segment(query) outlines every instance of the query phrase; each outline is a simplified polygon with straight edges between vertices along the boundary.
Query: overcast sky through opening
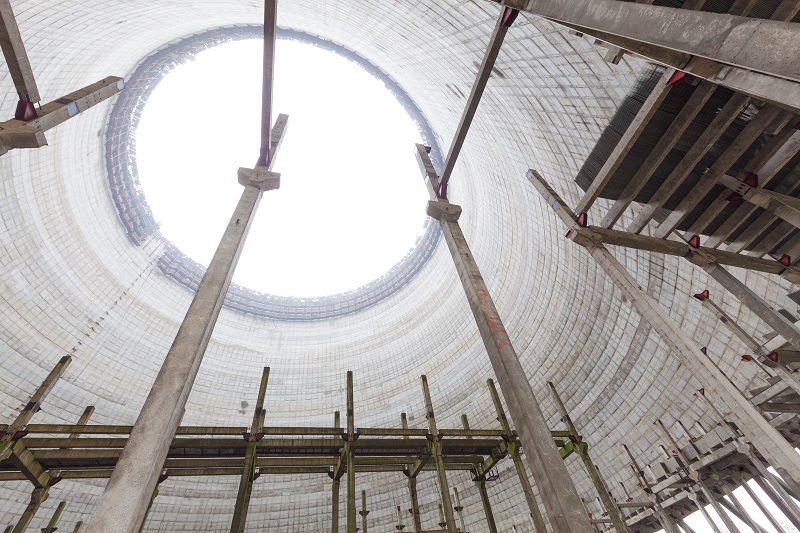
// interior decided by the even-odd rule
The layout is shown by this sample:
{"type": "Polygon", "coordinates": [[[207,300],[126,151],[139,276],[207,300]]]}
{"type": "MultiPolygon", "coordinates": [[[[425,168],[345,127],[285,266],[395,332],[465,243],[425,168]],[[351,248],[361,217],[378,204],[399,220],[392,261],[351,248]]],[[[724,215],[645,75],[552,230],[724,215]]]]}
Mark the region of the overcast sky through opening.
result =
{"type": "MultiPolygon", "coordinates": [[[[286,296],[321,296],[352,290],[381,276],[411,249],[422,232],[427,194],[413,154],[414,143],[422,141],[415,123],[385,86],[355,63],[329,51],[296,41],[278,40],[276,54],[273,122],[278,113],[289,114],[289,127],[273,169],[281,174],[280,190],[265,192],[233,281],[255,290],[286,296]]],[[[243,189],[237,182],[237,167],[253,167],[259,154],[262,40],[248,40],[224,44],[198,54],[197,59],[177,67],[161,81],[147,101],[137,132],[136,146],[139,177],[147,200],[163,234],[187,255],[207,266],[243,189]]]]}

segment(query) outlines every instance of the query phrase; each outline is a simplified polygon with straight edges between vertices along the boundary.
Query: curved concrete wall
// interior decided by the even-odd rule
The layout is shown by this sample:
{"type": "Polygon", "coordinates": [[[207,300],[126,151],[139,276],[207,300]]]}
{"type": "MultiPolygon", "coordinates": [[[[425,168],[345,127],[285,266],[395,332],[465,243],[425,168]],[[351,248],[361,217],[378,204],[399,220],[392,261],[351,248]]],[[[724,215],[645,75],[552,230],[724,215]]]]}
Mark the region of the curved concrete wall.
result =
{"type": "MultiPolygon", "coordinates": [[[[648,457],[656,457],[654,418],[690,423],[711,414],[691,396],[698,386],[580,248],[563,239],[563,229],[524,177],[527,167],[536,167],[570,203],[580,197],[573,178],[644,64],[626,57],[619,65],[606,64],[591,43],[547,22],[521,15],[510,31],[451,184],[451,200],[463,206],[462,225],[545,412],[554,427],[559,419],[544,382],[554,380],[616,494],[621,480],[633,493],[637,490],[618,446],[624,441],[648,457]]],[[[0,364],[0,418],[12,418],[59,357],[71,352],[75,359],[35,420],[74,423],[87,404],[96,405],[95,423],[133,423],[193,294],[154,269],[158,246],[133,247],[125,236],[107,189],[103,158],[104,127],[110,103],[105,103],[48,133],[49,146],[38,150],[15,150],[0,158],[0,364]]],[[[355,371],[356,426],[399,425],[399,413],[406,410],[412,427],[426,426],[419,375],[428,374],[440,427],[460,427],[459,415],[466,412],[474,428],[497,426],[485,382],[492,372],[448,252],[441,242],[430,261],[409,285],[379,304],[357,314],[311,323],[269,321],[223,309],[188,405],[184,424],[247,424],[257,390],[262,366],[272,366],[266,404],[268,425],[330,424],[334,410],[344,408],[345,371],[355,371]]],[[[395,79],[418,104],[445,149],[449,144],[500,7],[489,2],[446,0],[428,4],[409,1],[281,1],[279,25],[318,35],[356,51],[395,79]]],[[[14,6],[42,94],[48,101],[108,75],[126,76],[151,51],[192,33],[219,26],[260,22],[259,2],[79,1],[15,1],[14,6]]],[[[712,355],[739,386],[754,380],[754,369],[739,362],[743,347],[689,295],[708,286],[753,332],[766,333],[766,328],[689,264],[649,254],[620,253],[619,257],[691,336],[712,355]]],[[[327,476],[300,476],[295,479],[262,477],[255,485],[248,531],[323,531],[330,526],[330,488],[327,476]]],[[[144,531],[227,531],[239,479],[167,480],[162,487],[144,531]]],[[[358,486],[368,491],[371,527],[393,528],[396,504],[408,508],[404,478],[383,474],[358,477],[358,486]]],[[[531,531],[525,503],[509,462],[500,468],[501,479],[490,486],[500,530],[531,531]]],[[[41,528],[59,500],[68,500],[63,524],[89,519],[103,482],[61,482],[32,525],[41,528]]],[[[0,525],[15,523],[29,497],[29,484],[17,482],[0,485],[0,525]]],[[[479,497],[466,474],[451,474],[449,481],[460,489],[470,530],[485,530],[479,497]]],[[[431,473],[419,481],[424,525],[430,529],[438,520],[436,484],[431,473]]],[[[772,302],[785,306],[784,290],[773,280],[749,273],[747,283],[772,302]]],[[[3,69],[0,73],[0,107],[9,116],[16,100],[11,80],[3,69]]],[[[569,467],[587,501],[595,497],[576,460],[569,467]]]]}

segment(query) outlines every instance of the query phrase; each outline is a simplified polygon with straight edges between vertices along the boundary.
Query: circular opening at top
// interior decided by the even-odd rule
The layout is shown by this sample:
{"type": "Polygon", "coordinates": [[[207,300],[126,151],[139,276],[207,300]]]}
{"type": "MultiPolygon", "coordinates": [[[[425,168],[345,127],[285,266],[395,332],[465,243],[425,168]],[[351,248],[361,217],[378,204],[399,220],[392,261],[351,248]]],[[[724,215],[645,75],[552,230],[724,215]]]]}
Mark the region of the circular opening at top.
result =
{"type": "MultiPolygon", "coordinates": [[[[384,83],[344,56],[301,42],[283,39],[277,41],[273,119],[280,113],[289,114],[289,125],[273,169],[281,174],[280,190],[265,192],[233,280],[253,290],[282,296],[315,297],[350,291],[380,277],[407,255],[423,234],[427,195],[413,153],[413,144],[422,141],[418,125],[384,83]]],[[[262,40],[250,39],[220,44],[196,54],[193,60],[174,67],[157,85],[146,101],[136,133],[136,161],[138,177],[161,234],[184,253],[205,266],[209,262],[242,191],[236,176],[237,167],[253,167],[258,156],[261,106],[262,40]]]]}

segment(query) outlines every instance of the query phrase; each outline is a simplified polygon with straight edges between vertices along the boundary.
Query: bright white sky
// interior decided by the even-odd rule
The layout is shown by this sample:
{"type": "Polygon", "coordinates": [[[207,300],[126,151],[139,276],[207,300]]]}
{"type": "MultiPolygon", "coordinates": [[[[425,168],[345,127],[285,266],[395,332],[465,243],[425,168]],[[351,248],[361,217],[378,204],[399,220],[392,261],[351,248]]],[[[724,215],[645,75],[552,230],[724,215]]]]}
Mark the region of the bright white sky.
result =
{"type": "MultiPolygon", "coordinates": [[[[284,296],[321,296],[354,289],[382,275],[408,252],[422,233],[427,195],[412,149],[421,139],[414,122],[382,83],[340,55],[294,41],[277,41],[273,122],[278,113],[289,114],[289,128],[273,169],[281,174],[281,189],[265,193],[233,281],[256,290],[284,296]]],[[[163,234],[192,258],[207,266],[243,189],[237,182],[238,167],[253,167],[259,155],[262,40],[249,40],[225,44],[199,54],[196,60],[175,68],[156,88],[146,104],[137,133],[137,164],[144,193],[163,234]]]]}

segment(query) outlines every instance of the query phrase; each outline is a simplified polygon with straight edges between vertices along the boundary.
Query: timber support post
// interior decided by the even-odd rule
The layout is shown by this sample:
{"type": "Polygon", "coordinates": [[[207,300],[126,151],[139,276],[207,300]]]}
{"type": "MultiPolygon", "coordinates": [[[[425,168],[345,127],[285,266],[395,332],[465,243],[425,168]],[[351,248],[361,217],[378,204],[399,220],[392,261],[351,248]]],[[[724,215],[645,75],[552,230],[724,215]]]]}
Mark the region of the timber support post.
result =
{"type": "Polygon", "coordinates": [[[42,533],[54,533],[57,529],[57,523],[66,505],[66,501],[61,501],[58,505],[46,527],[42,529],[42,533]]]}
{"type": "Polygon", "coordinates": [[[461,504],[459,495],[457,487],[453,488],[454,493],[454,497],[456,505],[455,505],[454,509],[457,513],[459,518],[459,522],[461,526],[461,533],[466,533],[467,531],[464,520],[463,511],[463,507],[461,504]]]}
{"type": "Polygon", "coordinates": [[[695,343],[669,316],[604,245],[593,240],[586,227],[579,225],[575,214],[535,170],[530,169],[527,176],[547,204],[552,207],[558,217],[567,228],[569,237],[587,250],[597,264],[613,281],[641,317],[646,320],[678,360],[686,366],[702,387],[713,392],[717,407],[724,407],[743,435],[794,489],[800,482],[800,458],[788,441],[773,427],[730,381],[700,350],[695,343]]]}
{"type": "Polygon", "coordinates": [[[362,489],[361,493],[362,499],[362,507],[360,512],[359,510],[359,514],[362,518],[362,532],[367,533],[367,516],[369,512],[366,507],[366,491],[362,489]]]}
{"type": "Polygon", "coordinates": [[[436,467],[444,512],[444,526],[449,533],[456,533],[455,520],[453,514],[453,510],[443,457],[441,440],[443,436],[438,432],[428,384],[427,377],[422,374],[421,379],[423,391],[429,431],[428,444],[436,467]]]}
{"type": "Polygon", "coordinates": [[[242,437],[246,440],[247,445],[234,512],[230,529],[231,533],[244,533],[252,492],[253,481],[259,477],[256,466],[257,452],[257,444],[264,436],[263,432],[265,417],[264,403],[269,377],[270,367],[264,367],[262,375],[250,432],[246,432],[242,437]]]}
{"type": "Polygon", "coordinates": [[[582,461],[586,470],[590,477],[602,503],[605,508],[612,523],[615,529],[619,533],[626,533],[628,529],[621,511],[603,479],[591,458],[588,450],[588,446],[583,446],[579,445],[582,439],[555,387],[551,381],[547,383],[556,404],[561,414],[561,418],[570,434],[570,439],[576,444],[575,449],[582,461]]]}

